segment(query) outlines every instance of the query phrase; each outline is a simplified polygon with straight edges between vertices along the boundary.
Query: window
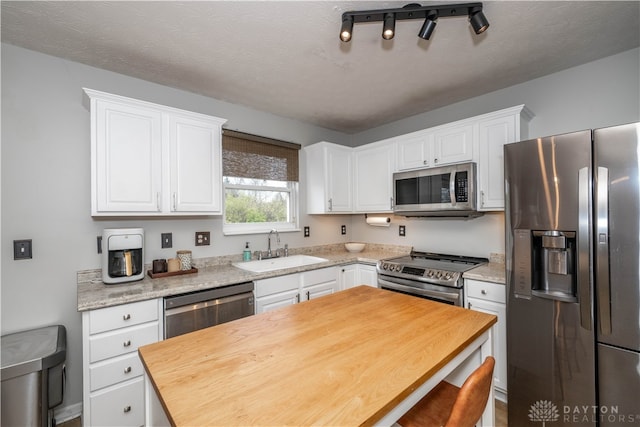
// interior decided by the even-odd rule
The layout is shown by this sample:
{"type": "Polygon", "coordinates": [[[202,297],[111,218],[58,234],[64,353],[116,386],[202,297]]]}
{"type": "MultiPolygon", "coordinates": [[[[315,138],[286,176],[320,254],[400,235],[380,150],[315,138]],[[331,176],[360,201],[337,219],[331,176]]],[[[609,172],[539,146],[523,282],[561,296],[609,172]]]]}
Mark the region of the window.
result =
{"type": "Polygon", "coordinates": [[[224,201],[224,219],[223,230],[225,234],[237,234],[264,233],[274,229],[281,231],[298,229],[298,156],[300,145],[270,139],[228,130],[224,130],[222,142],[224,201]]]}

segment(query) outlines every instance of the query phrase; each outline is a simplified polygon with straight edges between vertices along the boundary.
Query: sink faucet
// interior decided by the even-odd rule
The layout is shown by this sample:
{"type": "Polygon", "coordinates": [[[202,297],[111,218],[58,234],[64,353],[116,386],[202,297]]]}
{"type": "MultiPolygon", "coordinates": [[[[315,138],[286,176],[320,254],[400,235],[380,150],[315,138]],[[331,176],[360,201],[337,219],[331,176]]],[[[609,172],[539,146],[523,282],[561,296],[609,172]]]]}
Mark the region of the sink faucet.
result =
{"type": "MultiPolygon", "coordinates": [[[[272,257],[271,242],[271,237],[272,233],[276,233],[276,241],[278,245],[280,244],[280,240],[279,235],[277,230],[273,229],[269,232],[268,236],[268,240],[267,257],[270,258],[272,257]]],[[[278,256],[277,251],[276,252],[276,256],[278,256]]]]}

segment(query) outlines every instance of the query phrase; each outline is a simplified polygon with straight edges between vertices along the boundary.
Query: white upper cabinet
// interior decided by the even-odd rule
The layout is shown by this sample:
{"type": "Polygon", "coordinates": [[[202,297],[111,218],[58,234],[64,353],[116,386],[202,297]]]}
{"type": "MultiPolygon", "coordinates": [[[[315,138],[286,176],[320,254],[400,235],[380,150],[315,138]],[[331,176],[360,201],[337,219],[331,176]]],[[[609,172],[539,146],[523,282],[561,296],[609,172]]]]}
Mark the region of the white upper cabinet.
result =
{"type": "Polygon", "coordinates": [[[91,119],[91,200],[93,216],[182,215],[218,215],[222,213],[221,136],[221,127],[226,120],[91,90],[84,89],[90,103],[91,119]]]}
{"type": "Polygon", "coordinates": [[[312,214],[335,213],[349,213],[353,212],[352,182],[353,184],[352,161],[353,148],[326,142],[321,142],[304,148],[306,158],[307,190],[307,213],[312,214]]]}
{"type": "Polygon", "coordinates": [[[171,178],[170,203],[172,212],[222,212],[222,171],[220,126],[210,121],[188,116],[174,115],[169,117],[170,174],[171,178]]]}
{"type": "Polygon", "coordinates": [[[442,126],[412,133],[395,138],[397,142],[398,164],[398,170],[404,170],[437,166],[470,161],[473,157],[474,130],[472,122],[462,122],[451,125],[442,126]]]}
{"type": "Polygon", "coordinates": [[[393,207],[393,198],[392,175],[395,169],[395,145],[386,141],[382,141],[356,148],[353,152],[354,168],[354,187],[355,211],[364,213],[379,212],[391,212],[393,207]]]}
{"type": "Polygon", "coordinates": [[[436,128],[433,134],[433,160],[431,166],[436,166],[471,161],[473,157],[473,144],[474,138],[473,127],[473,123],[464,123],[456,125],[436,128]]]}
{"type": "Polygon", "coordinates": [[[478,209],[482,211],[504,210],[504,165],[503,146],[520,140],[527,137],[528,131],[528,122],[532,117],[532,113],[523,105],[506,109],[482,116],[478,123],[478,155],[475,159],[477,163],[478,181],[478,209]]]}

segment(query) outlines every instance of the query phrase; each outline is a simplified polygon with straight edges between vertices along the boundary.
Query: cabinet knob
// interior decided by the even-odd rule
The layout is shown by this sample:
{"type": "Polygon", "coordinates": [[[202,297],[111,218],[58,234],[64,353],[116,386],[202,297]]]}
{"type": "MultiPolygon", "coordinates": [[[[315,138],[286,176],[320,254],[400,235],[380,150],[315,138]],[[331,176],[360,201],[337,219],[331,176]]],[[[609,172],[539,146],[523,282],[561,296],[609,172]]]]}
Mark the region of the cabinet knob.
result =
{"type": "Polygon", "coordinates": [[[131,341],[129,340],[128,340],[124,342],[123,345],[125,347],[129,347],[131,345],[131,341]]]}
{"type": "Polygon", "coordinates": [[[124,315],[123,316],[123,320],[126,321],[131,319],[131,315],[130,314],[126,314],[124,315]]]}
{"type": "Polygon", "coordinates": [[[427,165],[428,164],[427,160],[423,160],[423,165],[427,165]]]}
{"type": "Polygon", "coordinates": [[[310,300],[310,291],[307,291],[307,300],[310,300]]]}
{"type": "Polygon", "coordinates": [[[472,308],[472,304],[470,303],[468,303],[468,308],[471,309],[472,308]]]}
{"type": "Polygon", "coordinates": [[[130,366],[124,369],[124,374],[128,374],[131,373],[132,369],[130,366]]]}
{"type": "Polygon", "coordinates": [[[483,295],[487,295],[487,291],[483,289],[481,291],[482,296],[483,295]]]}
{"type": "Polygon", "coordinates": [[[438,159],[436,157],[434,160],[435,165],[436,164],[438,163],[438,159]]]}
{"type": "Polygon", "coordinates": [[[129,404],[127,407],[126,405],[123,409],[124,414],[125,413],[129,413],[131,411],[131,407],[129,404]]]}

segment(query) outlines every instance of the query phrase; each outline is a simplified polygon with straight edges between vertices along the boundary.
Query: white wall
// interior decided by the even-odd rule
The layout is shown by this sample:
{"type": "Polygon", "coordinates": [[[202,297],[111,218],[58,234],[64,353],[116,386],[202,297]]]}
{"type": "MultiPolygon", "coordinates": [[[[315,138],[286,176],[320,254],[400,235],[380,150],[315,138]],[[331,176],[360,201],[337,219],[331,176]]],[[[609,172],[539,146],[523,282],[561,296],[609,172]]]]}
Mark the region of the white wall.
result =
{"type": "MultiPolygon", "coordinates": [[[[3,44],[2,51],[2,151],[1,333],[5,333],[52,324],[65,324],[68,334],[68,391],[64,406],[81,402],[81,324],[76,302],[76,271],[101,267],[95,239],[105,227],[143,226],[146,233],[146,260],[170,256],[178,249],[191,249],[197,258],[240,253],[245,240],[249,240],[253,249],[266,248],[266,235],[222,237],[220,218],[183,219],[98,220],[90,218],[89,114],[82,104],[82,86],[226,118],[229,128],[304,144],[325,140],[350,145],[356,145],[524,103],[537,115],[530,124],[530,135],[541,135],[638,120],[638,49],[589,64],[355,135],[350,136],[265,113],[3,44]],[[12,240],[33,238],[33,260],[13,261],[12,240]],[[197,249],[193,245],[193,232],[208,230],[212,232],[212,246],[197,249]],[[161,232],[173,232],[174,246],[171,250],[160,250],[161,232]]],[[[301,225],[311,225],[311,238],[303,238],[299,232],[282,235],[282,242],[296,247],[355,240],[411,245],[424,250],[482,256],[504,251],[503,214],[490,214],[471,220],[393,218],[390,228],[375,228],[364,224],[364,216],[301,216],[301,225]],[[407,237],[398,237],[398,224],[406,225],[407,237]],[[347,225],[348,235],[340,236],[340,224],[347,225]]],[[[304,188],[303,170],[300,185],[304,188]]]]}
{"type": "Polygon", "coordinates": [[[529,136],[533,138],[638,121],[640,117],[640,49],[634,49],[618,54],[487,94],[450,105],[430,112],[410,117],[354,135],[352,144],[355,146],[446,123],[522,104],[526,105],[535,115],[529,126],[529,136]]]}
{"type": "MultiPolygon", "coordinates": [[[[77,310],[76,271],[100,268],[100,259],[96,247],[96,238],[103,228],[141,226],[146,230],[145,261],[174,256],[177,249],[191,249],[196,258],[242,253],[245,241],[251,241],[251,249],[266,249],[267,235],[223,237],[220,216],[197,219],[151,219],[111,220],[92,219],[90,215],[90,154],[89,113],[82,104],[83,87],[90,88],[226,118],[230,128],[303,144],[325,140],[344,142],[349,138],[336,132],[102,70],[3,44],[2,49],[2,263],[1,334],[53,324],[65,324],[68,336],[68,388],[64,406],[82,401],[81,317],[77,310]],[[12,241],[16,239],[33,239],[33,259],[13,261],[12,241]],[[194,247],[195,231],[211,231],[212,243],[209,247],[194,247]],[[160,249],[160,235],[164,232],[173,232],[173,249],[160,249]]],[[[340,224],[350,225],[350,216],[324,217],[301,215],[301,226],[311,226],[311,237],[304,238],[301,232],[281,234],[281,241],[293,248],[345,241],[351,236],[340,236],[340,224]]],[[[300,185],[305,185],[303,170],[300,185]]],[[[304,198],[300,209],[305,212],[304,198]]]]}

